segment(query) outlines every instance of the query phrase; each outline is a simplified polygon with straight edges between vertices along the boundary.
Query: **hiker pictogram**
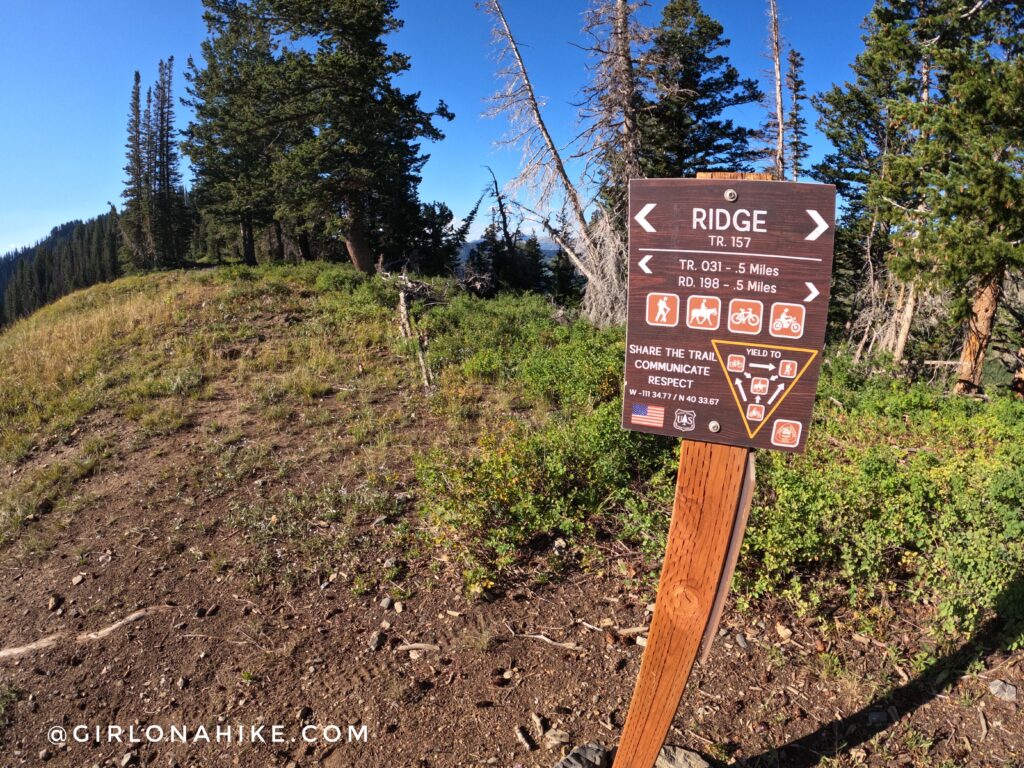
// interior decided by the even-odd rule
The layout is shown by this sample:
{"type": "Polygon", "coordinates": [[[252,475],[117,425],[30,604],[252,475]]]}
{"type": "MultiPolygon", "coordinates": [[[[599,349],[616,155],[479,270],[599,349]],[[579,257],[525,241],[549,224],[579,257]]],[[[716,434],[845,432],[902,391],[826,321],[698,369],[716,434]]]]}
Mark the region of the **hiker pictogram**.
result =
{"type": "Polygon", "coordinates": [[[680,300],[678,295],[666,293],[650,293],[647,297],[646,320],[649,325],[667,327],[674,327],[678,325],[679,317],[680,300]]]}
{"type": "Polygon", "coordinates": [[[686,326],[692,329],[703,330],[717,330],[720,324],[721,306],[721,300],[716,296],[690,295],[687,300],[687,307],[686,326]]]}
{"type": "Polygon", "coordinates": [[[748,334],[755,335],[760,333],[762,328],[763,306],[761,301],[749,299],[732,299],[729,305],[728,329],[734,333],[748,334]]]}
{"type": "MultiPolygon", "coordinates": [[[[749,437],[753,439],[776,410],[793,390],[818,354],[816,350],[735,341],[713,340],[712,343],[749,437]],[[742,370],[737,364],[742,361],[742,370]]],[[[779,447],[796,447],[788,444],[773,443],[779,447]]]]}
{"type": "Polygon", "coordinates": [[[773,336],[778,338],[797,339],[802,337],[804,331],[806,310],[804,306],[800,304],[778,302],[771,305],[769,325],[769,333],[773,336]]]}

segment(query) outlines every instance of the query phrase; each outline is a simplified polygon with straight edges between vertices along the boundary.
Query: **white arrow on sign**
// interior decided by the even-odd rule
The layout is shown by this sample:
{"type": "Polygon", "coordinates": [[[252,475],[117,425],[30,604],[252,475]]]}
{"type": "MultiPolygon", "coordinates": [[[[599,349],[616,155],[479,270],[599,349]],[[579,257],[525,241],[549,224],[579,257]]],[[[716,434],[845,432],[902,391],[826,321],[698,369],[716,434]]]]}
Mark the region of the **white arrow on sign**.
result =
{"type": "Polygon", "coordinates": [[[804,240],[811,241],[816,241],[825,231],[829,229],[829,225],[816,210],[810,209],[806,209],[806,211],[815,222],[817,225],[816,229],[807,236],[804,240]]]}
{"type": "Polygon", "coordinates": [[[767,370],[772,372],[775,368],[774,364],[768,364],[753,363],[749,364],[749,368],[757,368],[767,370]]]}
{"type": "Polygon", "coordinates": [[[820,293],[820,292],[812,282],[804,282],[810,292],[807,297],[803,301],[804,303],[808,303],[814,300],[820,293]]]}
{"type": "Polygon", "coordinates": [[[772,395],[767,402],[769,405],[773,403],[778,396],[784,391],[786,385],[784,384],[779,384],[775,391],[772,395]]]}
{"type": "Polygon", "coordinates": [[[642,208],[638,214],[634,218],[637,223],[646,231],[650,233],[656,232],[655,228],[645,219],[653,210],[657,204],[655,203],[649,203],[642,208]]]}
{"type": "Polygon", "coordinates": [[[653,254],[648,254],[641,259],[638,264],[639,268],[646,274],[652,274],[652,270],[647,266],[648,262],[653,258],[653,254]]]}
{"type": "Polygon", "coordinates": [[[745,403],[747,400],[747,396],[743,388],[742,381],[737,377],[734,382],[739,391],[740,396],[745,403]]]}

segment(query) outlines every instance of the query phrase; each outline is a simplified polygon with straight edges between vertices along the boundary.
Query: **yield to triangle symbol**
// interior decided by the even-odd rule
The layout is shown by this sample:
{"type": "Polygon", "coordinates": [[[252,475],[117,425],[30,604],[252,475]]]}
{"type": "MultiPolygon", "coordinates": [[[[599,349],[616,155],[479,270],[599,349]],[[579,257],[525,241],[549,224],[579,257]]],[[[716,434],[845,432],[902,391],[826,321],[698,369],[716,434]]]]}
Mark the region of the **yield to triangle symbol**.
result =
{"type": "Polygon", "coordinates": [[[718,361],[725,376],[749,437],[754,438],[805,374],[818,354],[817,350],[783,346],[730,341],[712,340],[718,361]]]}

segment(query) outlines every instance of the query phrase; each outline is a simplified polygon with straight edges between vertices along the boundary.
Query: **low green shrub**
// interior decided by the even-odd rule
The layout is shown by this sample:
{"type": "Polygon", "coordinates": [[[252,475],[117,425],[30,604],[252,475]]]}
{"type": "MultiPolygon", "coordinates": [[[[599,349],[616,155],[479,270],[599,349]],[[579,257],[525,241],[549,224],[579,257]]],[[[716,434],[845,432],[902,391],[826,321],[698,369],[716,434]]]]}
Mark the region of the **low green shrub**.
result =
{"type": "MultiPolygon", "coordinates": [[[[925,386],[885,380],[857,381],[827,367],[821,388],[844,405],[819,397],[815,427],[804,456],[765,452],[758,455],[759,487],[745,544],[739,587],[753,597],[780,590],[801,601],[819,602],[836,587],[843,587],[853,604],[864,604],[885,592],[934,606],[938,622],[946,632],[971,631],[1024,577],[1024,408],[1009,398],[988,403],[948,397],[925,386]]],[[[1000,612],[1012,624],[1020,621],[1023,610],[1000,612]]]]}
{"type": "MultiPolygon", "coordinates": [[[[947,633],[972,631],[995,609],[1010,627],[1010,643],[1020,639],[1024,570],[1024,405],[1003,397],[988,403],[946,396],[942,391],[885,376],[869,376],[840,355],[825,364],[810,438],[805,455],[764,452],[758,454],[758,487],[736,582],[748,599],[782,593],[804,607],[842,598],[858,607],[881,598],[905,598],[933,607],[937,627],[947,633]]],[[[663,546],[674,490],[676,445],[672,440],[625,432],[620,427],[623,337],[620,330],[598,331],[581,323],[559,324],[547,303],[536,297],[504,297],[488,302],[466,297],[427,314],[423,322],[431,328],[431,363],[435,368],[458,367],[463,375],[520,389],[532,404],[551,413],[534,428],[521,423],[488,436],[469,457],[438,451],[420,461],[421,507],[444,543],[458,553],[471,591],[508,577],[544,540],[559,536],[574,544],[587,545],[598,532],[609,533],[658,554],[663,546]]]]}
{"type": "Polygon", "coordinates": [[[512,426],[499,434],[486,435],[473,455],[454,459],[442,451],[433,453],[420,463],[418,477],[424,502],[422,507],[445,541],[452,543],[462,559],[471,592],[492,582],[528,556],[527,546],[559,535],[570,542],[594,536],[595,526],[610,522],[609,512],[623,510],[626,499],[642,496],[652,476],[664,476],[665,461],[671,458],[670,440],[623,431],[620,427],[620,403],[611,401],[573,419],[552,419],[541,430],[531,431],[521,426],[512,426]]]}
{"type": "Polygon", "coordinates": [[[547,338],[555,333],[557,325],[553,318],[553,306],[545,298],[531,294],[522,295],[502,294],[493,299],[486,300],[461,293],[444,304],[432,308],[418,319],[418,328],[429,338],[428,360],[435,373],[449,367],[458,366],[465,376],[473,380],[492,383],[514,380],[519,364],[539,345],[545,347],[547,338]]]}

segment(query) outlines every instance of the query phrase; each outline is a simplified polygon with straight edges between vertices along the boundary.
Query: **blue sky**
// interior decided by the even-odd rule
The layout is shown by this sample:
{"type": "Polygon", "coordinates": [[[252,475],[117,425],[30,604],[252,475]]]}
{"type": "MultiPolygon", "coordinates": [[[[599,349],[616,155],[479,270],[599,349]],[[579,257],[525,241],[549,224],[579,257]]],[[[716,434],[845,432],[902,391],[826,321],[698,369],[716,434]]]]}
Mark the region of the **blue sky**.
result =
{"type": "MultiPolygon", "coordinates": [[[[144,83],[155,80],[158,59],[176,56],[175,89],[182,94],[181,72],[189,55],[197,56],[205,33],[200,0],[1,0],[0,15],[0,252],[34,243],[63,221],[89,218],[106,210],[108,200],[119,205],[123,178],[125,126],[133,72],[140,69],[144,83]]],[[[406,25],[393,39],[393,46],[412,56],[412,69],[402,80],[403,89],[422,92],[422,105],[429,108],[442,98],[456,114],[456,121],[445,125],[446,141],[425,148],[432,156],[424,171],[421,198],[446,201],[457,215],[464,215],[488,182],[488,164],[504,182],[515,174],[519,157],[512,151],[495,145],[507,128],[501,121],[483,118],[484,99],[496,89],[488,23],[471,0],[402,0],[399,13],[406,25]]],[[[585,43],[579,31],[587,0],[505,0],[506,10],[540,94],[546,99],[548,121],[558,140],[568,141],[576,129],[574,102],[585,79],[586,55],[573,45],[585,43]]],[[[784,37],[806,57],[805,79],[812,94],[848,77],[850,63],[862,47],[860,26],[871,0],[842,0],[826,6],[816,0],[780,0],[784,37]]],[[[722,22],[732,43],[727,52],[744,76],[763,77],[767,74],[765,0],[704,0],[704,10],[722,22]]],[[[828,149],[817,132],[812,133],[812,161],[828,149]]],[[[760,110],[751,109],[736,116],[750,123],[761,122],[760,110]]],[[[648,19],[656,21],[664,2],[653,0],[648,19]]],[[[179,106],[178,127],[184,127],[189,114],[179,106]]]]}

